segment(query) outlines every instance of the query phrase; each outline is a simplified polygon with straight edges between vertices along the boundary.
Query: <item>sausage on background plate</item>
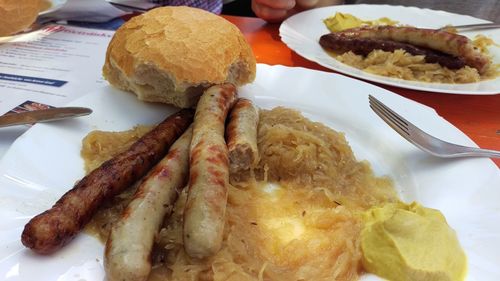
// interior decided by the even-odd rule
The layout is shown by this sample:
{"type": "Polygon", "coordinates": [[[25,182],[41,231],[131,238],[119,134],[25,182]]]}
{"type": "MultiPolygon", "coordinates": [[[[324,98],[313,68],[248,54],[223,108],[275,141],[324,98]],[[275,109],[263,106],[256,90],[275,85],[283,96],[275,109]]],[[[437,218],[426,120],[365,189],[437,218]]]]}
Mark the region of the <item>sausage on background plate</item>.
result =
{"type": "Polygon", "coordinates": [[[480,74],[484,73],[489,66],[489,58],[487,57],[474,47],[471,40],[465,36],[440,30],[411,27],[387,26],[374,26],[372,27],[364,27],[348,29],[337,33],[344,37],[377,39],[386,40],[391,40],[411,44],[417,46],[439,51],[463,59],[466,65],[477,69],[480,74]]]}
{"type": "Polygon", "coordinates": [[[357,55],[367,56],[374,50],[381,50],[387,52],[393,52],[399,49],[403,50],[410,54],[415,56],[422,55],[427,63],[437,63],[449,69],[458,69],[463,68],[466,64],[463,58],[458,57],[438,51],[427,48],[423,48],[410,44],[389,40],[366,38],[360,38],[349,36],[345,36],[341,33],[332,33],[321,36],[319,42],[322,47],[338,52],[344,52],[351,51],[357,55]]]}
{"type": "Polygon", "coordinates": [[[104,262],[107,280],[132,281],[146,280],[152,268],[151,254],[155,236],[159,231],[165,216],[169,216],[176,200],[183,187],[186,185],[189,171],[189,148],[193,131],[189,127],[184,134],[173,144],[168,153],[148,174],[138,188],[131,201],[124,211],[121,218],[112,228],[106,244],[104,262]]]}
{"type": "Polygon", "coordinates": [[[213,255],[220,249],[222,242],[229,183],[228,152],[224,138],[225,120],[230,109],[236,100],[237,96],[235,85],[230,84],[214,85],[206,90],[198,102],[193,125],[193,136],[190,151],[190,173],[188,195],[184,212],[183,231],[183,238],[185,251],[191,258],[205,258],[213,255]]]}
{"type": "Polygon", "coordinates": [[[181,110],[166,119],[132,145],[128,150],[115,156],[90,173],[81,180],[70,190],[59,199],[52,208],[32,218],[25,226],[21,239],[25,246],[40,254],[50,254],[67,244],[89,221],[102,203],[118,194],[144,176],[158,161],[164,157],[172,143],[186,130],[192,121],[193,115],[192,110],[181,110]]]}

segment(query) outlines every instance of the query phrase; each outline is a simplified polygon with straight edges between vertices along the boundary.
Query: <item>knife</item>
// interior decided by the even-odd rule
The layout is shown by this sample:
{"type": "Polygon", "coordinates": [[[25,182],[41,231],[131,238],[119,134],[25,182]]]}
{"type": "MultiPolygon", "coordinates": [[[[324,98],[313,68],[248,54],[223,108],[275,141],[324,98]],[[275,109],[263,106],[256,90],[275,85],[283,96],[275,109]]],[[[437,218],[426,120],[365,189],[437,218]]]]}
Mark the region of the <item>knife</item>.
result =
{"type": "Polygon", "coordinates": [[[63,107],[59,108],[52,108],[32,111],[17,113],[13,113],[0,116],[0,127],[14,126],[15,125],[29,124],[41,122],[46,122],[70,118],[88,115],[92,113],[92,111],[90,108],[78,107],[63,107]]]}

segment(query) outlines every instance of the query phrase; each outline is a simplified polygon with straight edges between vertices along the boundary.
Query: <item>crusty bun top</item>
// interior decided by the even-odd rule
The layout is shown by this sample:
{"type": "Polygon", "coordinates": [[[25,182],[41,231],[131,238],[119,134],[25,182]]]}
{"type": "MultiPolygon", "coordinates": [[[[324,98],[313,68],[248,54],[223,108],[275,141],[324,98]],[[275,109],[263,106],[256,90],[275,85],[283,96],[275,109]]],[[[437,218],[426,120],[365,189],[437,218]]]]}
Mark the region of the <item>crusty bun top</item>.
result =
{"type": "Polygon", "coordinates": [[[23,30],[27,28],[36,20],[41,4],[39,0],[0,0],[0,36],[5,36],[14,34],[23,30]]]}
{"type": "Polygon", "coordinates": [[[256,68],[254,56],[250,47],[237,27],[221,17],[203,10],[189,7],[160,7],[133,18],[118,29],[108,47],[105,64],[103,70],[105,78],[112,84],[120,88],[134,92],[138,95],[140,99],[158,101],[163,101],[143,97],[152,94],[149,90],[137,84],[150,84],[154,88],[161,88],[163,85],[154,85],[154,81],[147,82],[148,78],[142,77],[153,72],[156,80],[160,76],[170,80],[176,93],[185,91],[190,87],[208,86],[219,83],[228,82],[240,85],[254,81],[256,68]],[[140,91],[147,92],[141,97],[140,91]]]}

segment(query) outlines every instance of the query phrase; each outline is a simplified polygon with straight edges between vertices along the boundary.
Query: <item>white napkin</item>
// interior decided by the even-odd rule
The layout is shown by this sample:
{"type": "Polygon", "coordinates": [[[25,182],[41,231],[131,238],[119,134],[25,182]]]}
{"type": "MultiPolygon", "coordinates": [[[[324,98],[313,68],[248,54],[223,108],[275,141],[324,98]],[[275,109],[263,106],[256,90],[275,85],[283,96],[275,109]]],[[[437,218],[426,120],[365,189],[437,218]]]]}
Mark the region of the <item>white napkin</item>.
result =
{"type": "Polygon", "coordinates": [[[108,2],[127,7],[136,8],[140,9],[141,10],[148,10],[162,5],[160,4],[152,2],[154,1],[136,0],[107,0],[108,2]]]}
{"type": "Polygon", "coordinates": [[[38,21],[44,22],[48,20],[68,20],[88,22],[106,22],[110,20],[124,15],[129,13],[115,7],[104,0],[68,0],[62,7],[51,12],[40,16],[38,21]]]}

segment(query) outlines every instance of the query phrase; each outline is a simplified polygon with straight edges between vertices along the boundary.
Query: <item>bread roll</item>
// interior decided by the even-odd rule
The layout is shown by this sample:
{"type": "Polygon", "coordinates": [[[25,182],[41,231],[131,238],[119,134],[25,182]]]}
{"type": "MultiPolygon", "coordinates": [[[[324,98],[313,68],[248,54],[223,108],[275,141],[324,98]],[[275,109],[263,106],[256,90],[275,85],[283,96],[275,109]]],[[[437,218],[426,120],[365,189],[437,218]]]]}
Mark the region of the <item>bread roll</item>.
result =
{"type": "Polygon", "coordinates": [[[255,77],[256,65],[252,51],[239,29],[224,18],[203,10],[189,7],[160,7],[133,18],[118,29],[108,46],[103,74],[109,83],[120,89],[135,93],[141,101],[161,102],[184,108],[195,106],[204,89],[214,84],[228,82],[238,86],[253,81],[255,77]]]}
{"type": "Polygon", "coordinates": [[[14,34],[19,32],[29,27],[36,19],[41,5],[40,0],[0,0],[0,36],[6,36],[14,34]]]}

